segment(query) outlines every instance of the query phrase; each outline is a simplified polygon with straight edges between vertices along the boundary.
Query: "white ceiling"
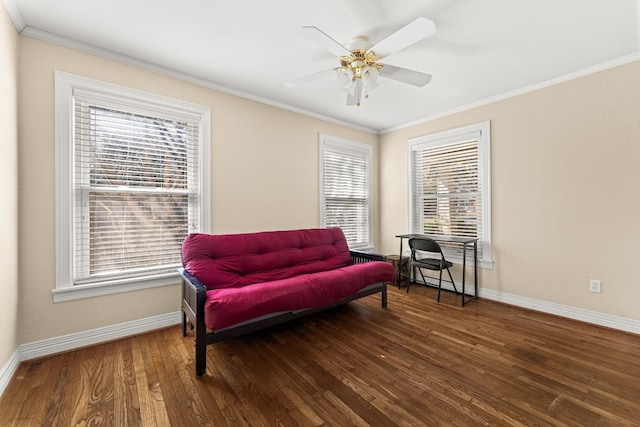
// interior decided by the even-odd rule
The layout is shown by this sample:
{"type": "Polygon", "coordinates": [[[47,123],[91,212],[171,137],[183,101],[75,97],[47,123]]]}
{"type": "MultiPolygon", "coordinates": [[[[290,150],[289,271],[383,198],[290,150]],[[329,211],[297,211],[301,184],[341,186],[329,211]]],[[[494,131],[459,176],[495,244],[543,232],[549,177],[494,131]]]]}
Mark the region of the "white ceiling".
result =
{"type": "Polygon", "coordinates": [[[640,41],[638,0],[203,0],[3,0],[16,26],[22,33],[171,73],[223,90],[283,107],[377,131],[383,131],[439,115],[509,93],[626,58],[637,59],[640,41]],[[316,26],[345,46],[356,35],[366,35],[374,44],[420,16],[434,20],[437,30],[434,35],[386,58],[383,62],[432,74],[432,82],[421,89],[387,79],[380,79],[380,84],[359,107],[345,105],[346,95],[331,77],[298,88],[285,88],[283,82],[337,66],[337,58],[297,33],[302,26],[316,26]]]}

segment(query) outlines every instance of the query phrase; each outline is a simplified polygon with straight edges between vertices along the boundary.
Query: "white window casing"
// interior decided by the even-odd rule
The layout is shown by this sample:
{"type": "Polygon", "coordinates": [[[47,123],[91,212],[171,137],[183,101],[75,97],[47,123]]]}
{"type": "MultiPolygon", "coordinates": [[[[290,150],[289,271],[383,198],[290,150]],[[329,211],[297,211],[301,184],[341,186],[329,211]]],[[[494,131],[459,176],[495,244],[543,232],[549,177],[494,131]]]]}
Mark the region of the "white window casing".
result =
{"type": "Polygon", "coordinates": [[[367,144],[347,140],[327,135],[320,134],[319,144],[320,172],[320,222],[322,227],[338,226],[342,228],[351,249],[366,250],[373,249],[372,222],[372,205],[371,196],[372,180],[371,176],[372,160],[372,146],[367,144]]]}
{"type": "MultiPolygon", "coordinates": [[[[409,195],[408,221],[409,233],[426,234],[472,238],[478,238],[478,265],[485,268],[492,268],[493,264],[491,252],[491,198],[490,155],[490,121],[480,123],[410,139],[408,143],[408,169],[409,195]]],[[[444,245],[443,249],[448,259],[454,262],[462,262],[461,246],[444,245]]]]}
{"type": "Polygon", "coordinates": [[[176,267],[180,265],[180,243],[188,233],[210,231],[210,112],[209,108],[142,92],[62,72],[56,72],[56,284],[53,294],[55,302],[179,283],[176,267]]]}

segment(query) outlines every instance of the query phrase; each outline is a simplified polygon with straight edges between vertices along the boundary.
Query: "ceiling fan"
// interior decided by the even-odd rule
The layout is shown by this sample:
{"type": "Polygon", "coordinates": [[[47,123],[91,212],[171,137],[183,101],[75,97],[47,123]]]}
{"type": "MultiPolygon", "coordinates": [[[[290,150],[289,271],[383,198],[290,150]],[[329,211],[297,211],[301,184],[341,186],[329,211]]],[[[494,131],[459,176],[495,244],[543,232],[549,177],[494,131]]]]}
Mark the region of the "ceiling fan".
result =
{"type": "Polygon", "coordinates": [[[424,17],[420,17],[378,43],[374,45],[364,36],[355,37],[349,45],[345,47],[315,26],[306,26],[299,29],[301,34],[339,57],[340,66],[309,75],[283,84],[288,87],[296,87],[335,74],[341,87],[347,91],[347,105],[360,105],[364,89],[364,97],[368,99],[368,93],[377,86],[378,77],[388,78],[418,87],[424,86],[430,82],[432,75],[380,62],[388,56],[434,34],[436,30],[435,25],[432,21],[424,17]]]}

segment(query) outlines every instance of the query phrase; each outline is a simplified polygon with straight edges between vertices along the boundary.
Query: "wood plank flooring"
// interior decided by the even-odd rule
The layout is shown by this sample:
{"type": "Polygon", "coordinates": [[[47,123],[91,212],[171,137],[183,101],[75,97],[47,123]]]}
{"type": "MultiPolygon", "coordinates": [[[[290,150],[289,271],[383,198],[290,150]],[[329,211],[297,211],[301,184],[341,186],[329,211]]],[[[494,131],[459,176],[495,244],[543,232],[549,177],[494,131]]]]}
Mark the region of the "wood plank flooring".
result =
{"type": "Polygon", "coordinates": [[[435,303],[435,291],[414,285],[409,295],[390,286],[388,309],[381,309],[379,296],[372,296],[319,314],[208,347],[207,376],[197,380],[194,376],[192,337],[182,338],[179,326],[23,363],[0,399],[0,426],[365,426],[437,426],[640,426],[640,336],[629,334],[480,299],[460,308],[454,295],[445,293],[440,304],[435,303]]]}

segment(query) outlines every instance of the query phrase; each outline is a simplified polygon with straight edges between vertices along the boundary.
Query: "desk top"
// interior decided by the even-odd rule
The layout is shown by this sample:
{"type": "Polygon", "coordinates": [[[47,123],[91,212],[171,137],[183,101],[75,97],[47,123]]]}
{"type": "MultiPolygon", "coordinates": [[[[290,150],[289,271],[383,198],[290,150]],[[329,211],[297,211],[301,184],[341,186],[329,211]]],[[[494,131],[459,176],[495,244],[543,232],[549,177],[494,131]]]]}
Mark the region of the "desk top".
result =
{"type": "Polygon", "coordinates": [[[448,236],[443,236],[423,234],[404,234],[400,235],[396,235],[396,237],[401,239],[420,238],[428,238],[440,242],[445,242],[460,243],[465,244],[477,242],[477,238],[466,237],[448,236]]]}

